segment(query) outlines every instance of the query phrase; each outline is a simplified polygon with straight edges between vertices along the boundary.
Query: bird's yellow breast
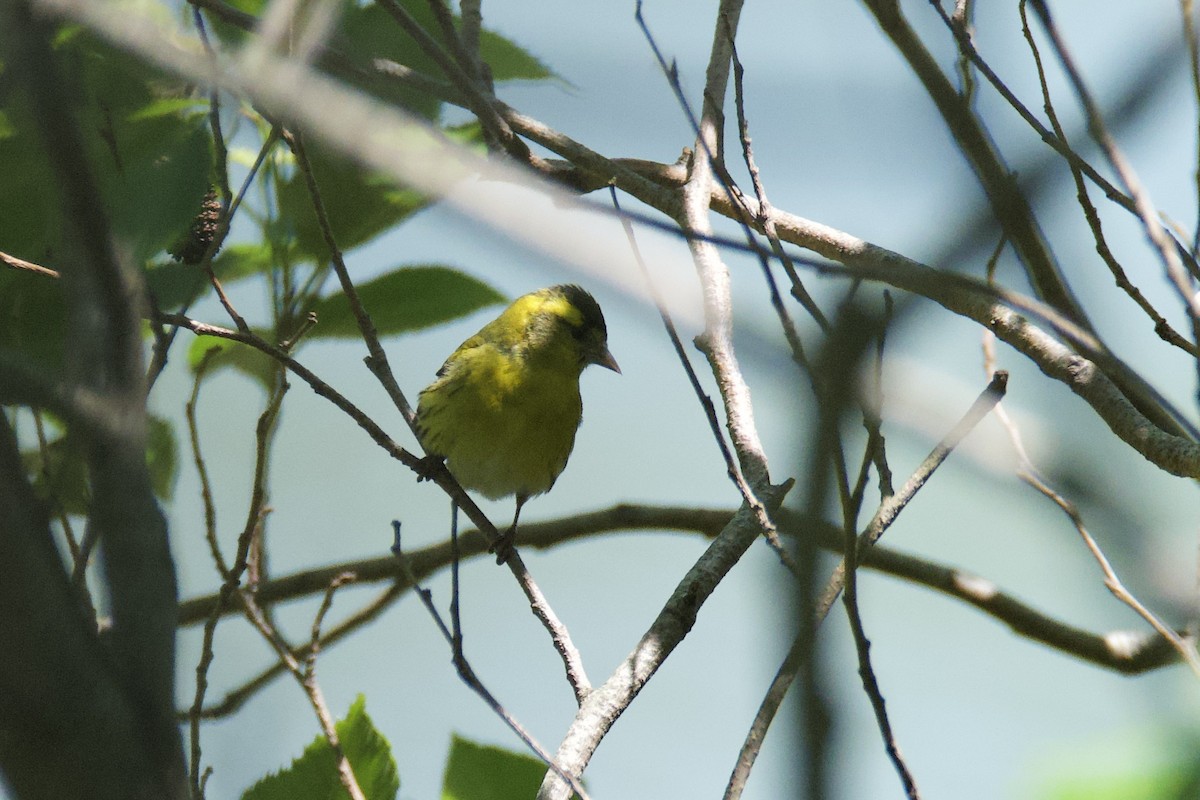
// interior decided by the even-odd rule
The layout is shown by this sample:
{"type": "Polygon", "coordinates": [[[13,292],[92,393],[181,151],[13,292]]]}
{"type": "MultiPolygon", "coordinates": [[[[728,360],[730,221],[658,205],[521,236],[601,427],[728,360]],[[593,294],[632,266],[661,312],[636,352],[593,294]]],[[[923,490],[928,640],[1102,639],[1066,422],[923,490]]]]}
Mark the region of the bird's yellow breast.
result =
{"type": "Polygon", "coordinates": [[[448,468],[465,488],[476,490],[493,499],[511,495],[530,496],[547,492],[567,463],[582,416],[578,357],[573,351],[543,352],[533,359],[477,336],[463,345],[447,362],[442,375],[421,394],[417,417],[423,445],[431,452],[445,457],[448,468]]]}

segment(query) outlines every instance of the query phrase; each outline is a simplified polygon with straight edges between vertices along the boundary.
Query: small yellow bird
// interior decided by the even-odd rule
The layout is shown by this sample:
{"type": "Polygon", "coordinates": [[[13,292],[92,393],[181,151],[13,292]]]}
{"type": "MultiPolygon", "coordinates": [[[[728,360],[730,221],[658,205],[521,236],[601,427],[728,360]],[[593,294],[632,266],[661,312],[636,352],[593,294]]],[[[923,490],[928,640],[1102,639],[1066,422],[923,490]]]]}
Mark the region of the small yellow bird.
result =
{"type": "Polygon", "coordinates": [[[576,285],[557,285],[520,296],[502,314],[460,345],[438,371],[436,380],[420,393],[416,418],[417,434],[430,457],[443,458],[450,472],[464,488],[475,490],[492,499],[516,495],[516,507],[512,525],[493,548],[499,564],[508,559],[522,507],[529,498],[549,491],[567,463],[583,413],[578,379],[586,365],[596,364],[620,373],[619,365],[608,350],[606,324],[600,306],[588,292],[576,285]]]}

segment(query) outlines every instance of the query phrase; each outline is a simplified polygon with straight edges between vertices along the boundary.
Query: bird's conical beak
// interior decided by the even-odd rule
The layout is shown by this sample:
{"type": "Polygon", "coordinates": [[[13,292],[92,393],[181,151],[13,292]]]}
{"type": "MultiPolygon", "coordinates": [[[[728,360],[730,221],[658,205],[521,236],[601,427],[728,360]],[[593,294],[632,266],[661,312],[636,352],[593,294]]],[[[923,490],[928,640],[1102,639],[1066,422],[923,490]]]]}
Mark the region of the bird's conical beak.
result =
{"type": "Polygon", "coordinates": [[[608,349],[605,346],[600,353],[595,358],[592,362],[598,365],[611,370],[621,375],[621,370],[617,362],[608,349]]]}

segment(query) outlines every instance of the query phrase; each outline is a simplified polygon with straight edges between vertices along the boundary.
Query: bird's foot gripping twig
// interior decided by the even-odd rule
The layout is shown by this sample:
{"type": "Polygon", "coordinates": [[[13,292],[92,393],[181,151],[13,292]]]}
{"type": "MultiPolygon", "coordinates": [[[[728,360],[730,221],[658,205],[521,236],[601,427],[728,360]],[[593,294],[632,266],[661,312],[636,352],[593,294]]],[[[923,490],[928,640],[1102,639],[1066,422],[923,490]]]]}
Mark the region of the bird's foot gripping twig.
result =
{"type": "Polygon", "coordinates": [[[437,476],[439,472],[445,469],[445,460],[444,456],[429,454],[422,457],[414,468],[417,475],[417,482],[432,480],[437,476]]]}
{"type": "Polygon", "coordinates": [[[494,553],[496,556],[496,561],[497,565],[505,564],[514,552],[514,547],[517,529],[515,524],[510,527],[495,540],[489,548],[489,553],[494,553]]]}

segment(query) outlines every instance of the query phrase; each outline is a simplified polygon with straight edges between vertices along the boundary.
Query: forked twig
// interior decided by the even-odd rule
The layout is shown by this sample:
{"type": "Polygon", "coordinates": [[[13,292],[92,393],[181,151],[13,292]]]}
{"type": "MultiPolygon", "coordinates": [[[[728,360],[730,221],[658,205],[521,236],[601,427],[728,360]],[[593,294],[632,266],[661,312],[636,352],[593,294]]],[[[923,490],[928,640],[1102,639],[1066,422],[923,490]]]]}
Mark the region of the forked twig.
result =
{"type": "MultiPolygon", "coordinates": [[[[1095,205],[1091,202],[1082,170],[1075,161],[1067,160],[1076,188],[1076,195],[1085,218],[1092,232],[1096,250],[1110,271],[1118,287],[1137,304],[1153,323],[1155,332],[1165,341],[1183,350],[1195,358],[1200,358],[1200,348],[1179,334],[1132,282],[1112,252],[1104,235],[1101,220],[1095,205]]],[[[1059,141],[1068,146],[1066,134],[1053,105],[1042,58],[1027,21],[1026,4],[1023,0],[1019,5],[1023,33],[1031,52],[1038,77],[1047,116],[1059,141]]]]}
{"type": "MultiPolygon", "coordinates": [[[[293,676],[304,691],[318,719],[322,732],[334,753],[339,779],[343,787],[353,800],[366,800],[366,796],[359,786],[351,765],[342,748],[334,720],[315,677],[314,655],[303,665],[293,656],[293,649],[283,638],[256,601],[252,591],[243,590],[238,592],[246,617],[252,625],[274,649],[279,660],[293,676]]],[[[332,600],[332,595],[340,583],[336,580],[331,584],[314,625],[318,632],[320,621],[332,600]]]]}
{"type": "Polygon", "coordinates": [[[1140,180],[1108,131],[1106,123],[1054,21],[1045,0],[1029,0],[1042,23],[1045,30],[1087,117],[1089,132],[1102,149],[1113,170],[1117,173],[1133,201],[1145,233],[1162,261],[1168,278],[1188,314],[1195,342],[1200,344],[1200,298],[1196,294],[1194,282],[1184,267],[1174,241],[1165,230],[1148,193],[1143,187],[1140,180]]]}
{"type": "MultiPolygon", "coordinates": [[[[687,355],[673,321],[644,260],[631,223],[622,216],[621,222],[633,255],[678,359],[703,410],[710,429],[724,460],[728,477],[740,488],[744,484],[732,453],[721,430],[714,403],[711,398],[701,385],[698,376],[687,355]]],[[[783,564],[795,574],[796,568],[790,556],[780,542],[777,531],[771,526],[764,529],[764,536],[783,564]]],[[[621,210],[615,186],[610,186],[610,195],[615,210],[621,210]]],[[[742,496],[749,500],[748,486],[742,496]]]]}
{"type": "Polygon", "coordinates": [[[453,628],[447,626],[433,601],[431,592],[420,585],[408,562],[401,545],[401,523],[393,520],[394,542],[391,549],[394,557],[409,585],[417,595],[451,648],[454,666],[463,682],[483,700],[525,744],[533,752],[556,774],[565,781],[582,800],[588,800],[588,795],[575,777],[557,763],[553,756],[499,703],[478,677],[463,653],[461,631],[456,622],[453,628]]]}
{"type": "Polygon", "coordinates": [[[1126,588],[1102,550],[1088,531],[1076,506],[1044,482],[1032,469],[1023,468],[1016,473],[1025,482],[1056,504],[1068,517],[1102,572],[1104,585],[1118,600],[1128,606],[1143,619],[1176,650],[1198,679],[1200,677],[1200,657],[1190,636],[1181,636],[1165,624],[1126,588]]]}
{"type": "MultiPolygon", "coordinates": [[[[857,547],[867,553],[946,458],[957,444],[1001,398],[1006,388],[1007,372],[998,372],[965,415],[951,431],[931,452],[896,494],[883,501],[871,522],[857,537],[857,547]]],[[[791,685],[803,665],[807,655],[802,628],[788,652],[762,701],[745,739],[727,789],[726,800],[740,797],[740,790],[764,742],[766,733],[791,685]]],[[[845,560],[835,570],[814,609],[813,626],[823,620],[845,584],[845,560]]]]}
{"type": "MultiPolygon", "coordinates": [[[[879,540],[907,505],[959,443],[995,406],[1003,397],[1007,388],[1008,372],[998,370],[967,412],[954,427],[933,449],[899,490],[881,503],[872,520],[858,537],[859,547],[869,547],[879,540]]],[[[844,580],[845,564],[844,560],[834,571],[818,605],[817,612],[820,618],[824,617],[840,593],[844,580]]]]}

